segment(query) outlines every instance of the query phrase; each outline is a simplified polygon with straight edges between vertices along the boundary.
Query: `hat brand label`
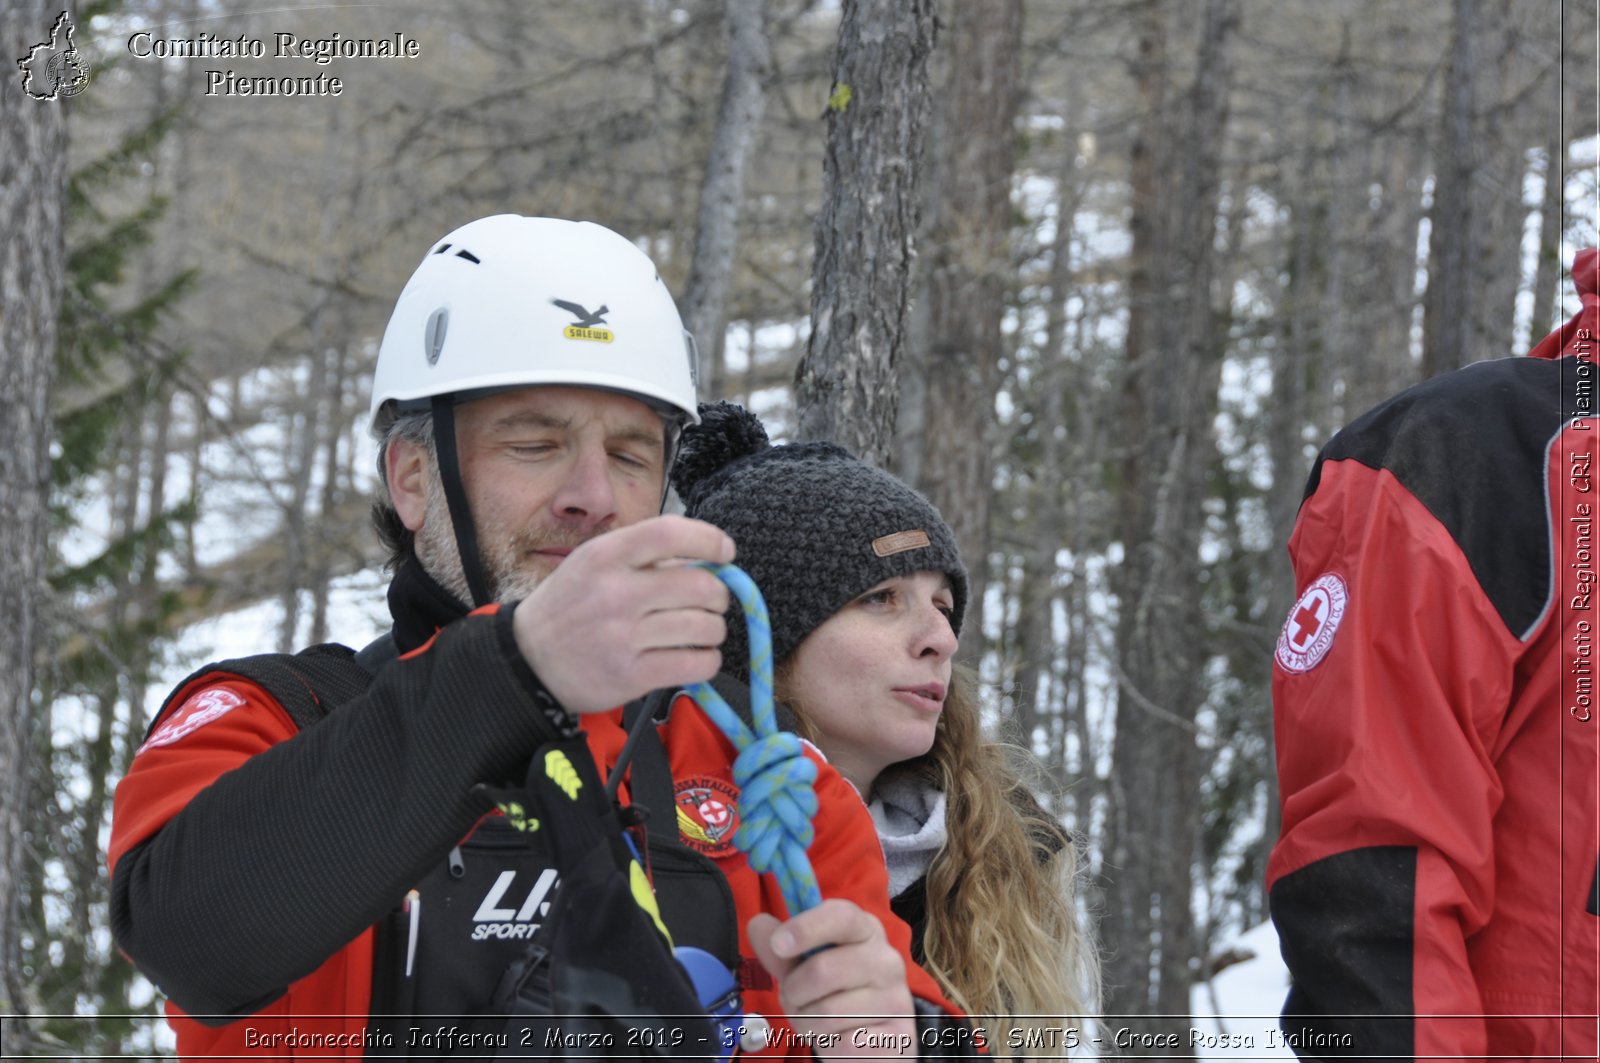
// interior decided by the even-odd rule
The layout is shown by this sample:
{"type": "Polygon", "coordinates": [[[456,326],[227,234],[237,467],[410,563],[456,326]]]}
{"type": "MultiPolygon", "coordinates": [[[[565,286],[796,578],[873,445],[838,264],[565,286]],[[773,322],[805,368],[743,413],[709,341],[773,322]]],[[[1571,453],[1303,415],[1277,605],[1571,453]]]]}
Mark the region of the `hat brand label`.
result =
{"type": "Polygon", "coordinates": [[[887,557],[914,549],[928,547],[931,540],[925,531],[917,529],[889,534],[874,540],[872,544],[873,552],[880,557],[887,557]]]}

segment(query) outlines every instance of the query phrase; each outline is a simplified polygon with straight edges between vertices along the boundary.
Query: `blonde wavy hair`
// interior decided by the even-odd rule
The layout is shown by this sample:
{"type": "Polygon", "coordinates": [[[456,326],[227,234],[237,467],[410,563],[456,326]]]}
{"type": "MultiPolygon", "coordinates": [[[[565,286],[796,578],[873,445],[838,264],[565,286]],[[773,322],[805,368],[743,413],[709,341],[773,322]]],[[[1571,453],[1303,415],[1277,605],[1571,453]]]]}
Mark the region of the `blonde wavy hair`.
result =
{"type": "MultiPolygon", "coordinates": [[[[1023,777],[1040,774],[1028,752],[989,739],[983,734],[974,675],[957,667],[929,753],[891,767],[885,775],[909,775],[946,794],[947,840],[933,857],[926,876],[925,965],[954,1002],[986,1030],[992,1054],[1013,1058],[1062,1058],[1061,1027],[1083,1027],[1098,989],[1099,962],[1090,934],[1082,927],[1076,904],[1080,856],[1073,838],[1041,807],[1023,777]]],[[[778,696],[796,715],[800,735],[814,739],[816,732],[792,696],[786,659],[775,675],[778,696]]]]}

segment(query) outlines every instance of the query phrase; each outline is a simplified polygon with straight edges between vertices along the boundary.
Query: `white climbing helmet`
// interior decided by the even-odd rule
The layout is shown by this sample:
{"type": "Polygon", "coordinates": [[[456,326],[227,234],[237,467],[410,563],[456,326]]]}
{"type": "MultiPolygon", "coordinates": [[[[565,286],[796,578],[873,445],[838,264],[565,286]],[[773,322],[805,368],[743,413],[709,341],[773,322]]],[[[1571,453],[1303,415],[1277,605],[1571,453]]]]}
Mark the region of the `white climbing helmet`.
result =
{"type": "Polygon", "coordinates": [[[405,286],[392,313],[378,353],[368,424],[379,432],[398,410],[426,408],[433,397],[532,385],[554,384],[603,388],[637,397],[663,414],[670,428],[697,422],[695,348],[671,296],[649,257],[621,235],[594,223],[504,214],[478,219],[455,230],[434,245],[405,286]]]}

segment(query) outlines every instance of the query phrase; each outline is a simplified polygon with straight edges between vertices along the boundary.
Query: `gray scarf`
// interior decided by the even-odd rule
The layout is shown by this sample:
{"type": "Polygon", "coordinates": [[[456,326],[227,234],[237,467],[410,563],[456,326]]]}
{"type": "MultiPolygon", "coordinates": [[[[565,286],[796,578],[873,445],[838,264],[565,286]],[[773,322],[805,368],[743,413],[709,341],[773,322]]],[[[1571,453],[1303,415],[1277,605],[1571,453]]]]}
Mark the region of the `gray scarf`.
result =
{"type": "Polygon", "coordinates": [[[891,896],[897,896],[924,876],[933,857],[946,841],[946,794],[911,776],[900,776],[881,779],[874,788],[869,808],[876,826],[889,874],[891,896]]]}

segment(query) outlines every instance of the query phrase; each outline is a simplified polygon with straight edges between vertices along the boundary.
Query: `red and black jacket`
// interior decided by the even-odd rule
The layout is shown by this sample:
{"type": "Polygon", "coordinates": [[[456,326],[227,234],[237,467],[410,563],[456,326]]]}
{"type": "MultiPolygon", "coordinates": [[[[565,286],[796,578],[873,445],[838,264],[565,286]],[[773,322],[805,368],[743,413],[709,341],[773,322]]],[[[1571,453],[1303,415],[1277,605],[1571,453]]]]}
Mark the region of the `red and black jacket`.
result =
{"type": "Polygon", "coordinates": [[[1277,644],[1273,683],[1282,831],[1267,868],[1271,910],[1293,980],[1282,1025],[1303,1056],[1362,1054],[1388,1058],[1595,1055],[1600,915],[1596,894],[1600,830],[1600,693],[1594,685],[1600,624],[1596,434],[1600,432],[1600,389],[1595,357],[1600,315],[1595,252],[1585,252],[1574,267],[1583,311],[1527,357],[1485,362],[1418,384],[1351,423],[1328,444],[1315,464],[1290,545],[1300,595],[1277,644]]]}

